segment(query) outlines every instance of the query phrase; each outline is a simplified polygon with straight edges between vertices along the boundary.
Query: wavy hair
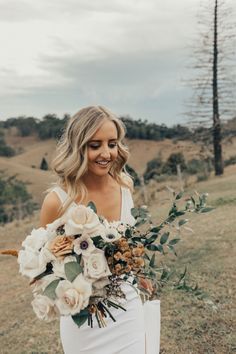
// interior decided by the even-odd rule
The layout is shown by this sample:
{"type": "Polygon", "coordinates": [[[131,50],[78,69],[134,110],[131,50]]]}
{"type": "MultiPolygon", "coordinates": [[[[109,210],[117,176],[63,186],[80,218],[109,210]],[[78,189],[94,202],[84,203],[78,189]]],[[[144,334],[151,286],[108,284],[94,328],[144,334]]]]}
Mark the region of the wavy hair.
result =
{"type": "Polygon", "coordinates": [[[82,109],[75,114],[69,121],[57,145],[56,151],[56,155],[52,162],[52,168],[58,178],[56,184],[66,191],[69,197],[62,207],[64,212],[72,202],[78,199],[78,203],[88,196],[88,191],[81,178],[87,171],[88,162],[87,151],[87,143],[106,120],[110,120],[116,125],[118,136],[118,140],[117,144],[118,148],[118,155],[111,167],[109,172],[114,179],[120,184],[130,188],[127,177],[131,177],[125,169],[125,165],[129,157],[129,152],[127,147],[123,142],[126,133],[126,129],[122,121],[106,108],[102,106],[90,106],[82,109]]]}

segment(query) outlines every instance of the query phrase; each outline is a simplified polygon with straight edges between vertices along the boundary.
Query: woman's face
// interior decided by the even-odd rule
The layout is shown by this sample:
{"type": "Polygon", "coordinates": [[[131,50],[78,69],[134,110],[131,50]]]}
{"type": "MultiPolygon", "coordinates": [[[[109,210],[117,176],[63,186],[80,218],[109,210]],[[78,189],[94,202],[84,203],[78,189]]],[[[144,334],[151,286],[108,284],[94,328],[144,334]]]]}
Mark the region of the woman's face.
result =
{"type": "Polygon", "coordinates": [[[117,158],[118,154],[118,145],[117,147],[118,139],[118,135],[116,126],[114,122],[107,120],[105,120],[101,127],[100,127],[88,142],[88,171],[100,176],[108,173],[114,160],[117,158]]]}

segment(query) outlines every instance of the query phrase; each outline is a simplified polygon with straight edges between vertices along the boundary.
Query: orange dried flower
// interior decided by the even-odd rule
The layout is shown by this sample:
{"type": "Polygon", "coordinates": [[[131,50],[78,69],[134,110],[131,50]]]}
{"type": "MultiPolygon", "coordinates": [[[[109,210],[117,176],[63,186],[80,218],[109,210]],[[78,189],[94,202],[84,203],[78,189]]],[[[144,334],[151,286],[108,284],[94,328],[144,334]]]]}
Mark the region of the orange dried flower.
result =
{"type": "Polygon", "coordinates": [[[114,254],[114,259],[118,261],[121,260],[123,260],[123,256],[121,252],[119,251],[114,254]]]}
{"type": "Polygon", "coordinates": [[[125,272],[129,273],[132,269],[133,268],[129,265],[127,265],[124,270],[125,272]]]}
{"type": "Polygon", "coordinates": [[[50,251],[57,257],[61,257],[63,258],[67,255],[72,253],[73,247],[73,243],[74,237],[72,236],[58,236],[54,239],[53,239],[49,247],[50,251]]]}
{"type": "Polygon", "coordinates": [[[134,260],[134,267],[135,267],[139,268],[144,266],[144,262],[143,258],[139,257],[135,257],[134,260]]]}
{"type": "Polygon", "coordinates": [[[116,264],[115,267],[115,273],[118,275],[121,273],[122,267],[120,264],[116,264]]]}

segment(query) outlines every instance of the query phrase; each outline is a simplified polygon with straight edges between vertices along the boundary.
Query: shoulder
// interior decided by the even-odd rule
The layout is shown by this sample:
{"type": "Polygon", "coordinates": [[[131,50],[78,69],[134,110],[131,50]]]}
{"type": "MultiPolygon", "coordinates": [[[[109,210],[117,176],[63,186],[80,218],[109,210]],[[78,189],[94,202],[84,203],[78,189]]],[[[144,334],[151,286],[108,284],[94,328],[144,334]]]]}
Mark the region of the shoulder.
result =
{"type": "Polygon", "coordinates": [[[125,182],[123,183],[127,185],[131,192],[132,194],[134,191],[134,186],[133,179],[125,173],[123,171],[121,174],[122,181],[125,182]]]}
{"type": "Polygon", "coordinates": [[[46,196],[43,201],[40,213],[40,225],[43,227],[52,222],[60,216],[61,202],[59,198],[55,192],[51,190],[46,196]]]}

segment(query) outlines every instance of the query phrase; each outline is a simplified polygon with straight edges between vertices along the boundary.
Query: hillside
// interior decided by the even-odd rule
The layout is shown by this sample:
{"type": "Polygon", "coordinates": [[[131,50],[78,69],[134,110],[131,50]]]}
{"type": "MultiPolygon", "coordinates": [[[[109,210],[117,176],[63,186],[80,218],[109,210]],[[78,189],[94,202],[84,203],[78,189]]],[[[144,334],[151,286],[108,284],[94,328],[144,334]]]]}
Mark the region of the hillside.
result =
{"type": "MultiPolygon", "coordinates": [[[[201,216],[195,215],[191,218],[190,225],[195,233],[184,232],[183,241],[179,243],[177,250],[178,256],[177,261],[173,255],[169,259],[169,265],[175,262],[177,269],[182,270],[187,266],[193,280],[208,294],[207,301],[202,301],[185,292],[164,290],[160,295],[161,303],[161,354],[185,354],[189,353],[200,354],[206,353],[223,354],[233,353],[235,349],[235,317],[233,313],[235,306],[235,271],[234,260],[236,255],[233,247],[236,229],[235,219],[236,205],[236,166],[230,166],[226,171],[225,175],[220,177],[212,177],[207,181],[192,185],[188,192],[196,190],[200,192],[209,192],[209,203],[216,207],[214,211],[201,216]]],[[[59,322],[57,321],[48,324],[37,319],[31,307],[32,296],[26,279],[21,277],[18,272],[18,266],[15,258],[8,256],[1,256],[0,263],[1,319],[0,330],[2,346],[0,352],[4,354],[43,353],[55,353],[62,354],[62,350],[59,337],[59,322]]],[[[13,248],[19,248],[22,241],[27,233],[38,224],[38,214],[32,217],[21,221],[15,221],[0,228],[0,249],[13,248]]],[[[149,206],[154,221],[159,223],[169,210],[170,200],[170,195],[166,189],[157,193],[156,199],[150,199],[149,206]]],[[[158,252],[157,257],[158,263],[163,260],[158,252]]],[[[135,199],[139,199],[136,193],[135,199]]]]}
{"type": "MultiPolygon", "coordinates": [[[[9,175],[13,175],[17,174],[19,179],[29,184],[28,187],[29,191],[33,196],[36,201],[40,204],[43,198],[43,193],[55,179],[51,172],[47,171],[43,171],[39,169],[42,158],[45,157],[49,165],[55,151],[56,141],[51,139],[47,140],[39,140],[36,136],[22,137],[17,136],[13,129],[7,133],[5,138],[8,145],[20,152],[15,156],[8,158],[0,157],[0,170],[4,171],[9,175]]],[[[194,158],[199,158],[199,154],[201,150],[201,146],[190,141],[175,141],[168,139],[161,141],[157,141],[133,139],[126,139],[125,142],[128,146],[130,151],[130,158],[128,162],[140,175],[145,172],[147,162],[160,155],[165,161],[171,153],[182,152],[186,160],[190,160],[194,158]]],[[[236,138],[224,140],[223,150],[225,159],[235,155],[236,147],[236,138]]]]}

